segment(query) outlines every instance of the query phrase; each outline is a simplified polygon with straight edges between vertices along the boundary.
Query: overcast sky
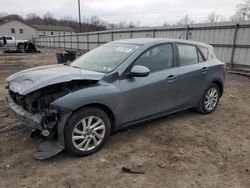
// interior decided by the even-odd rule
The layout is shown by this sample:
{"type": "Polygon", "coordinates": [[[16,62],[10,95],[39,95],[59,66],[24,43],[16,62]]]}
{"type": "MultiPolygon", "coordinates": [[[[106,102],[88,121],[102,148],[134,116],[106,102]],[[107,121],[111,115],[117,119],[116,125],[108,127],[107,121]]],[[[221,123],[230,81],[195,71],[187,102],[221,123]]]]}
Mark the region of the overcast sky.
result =
{"type": "MultiPolygon", "coordinates": [[[[196,22],[202,22],[206,20],[208,14],[214,11],[226,18],[228,18],[234,14],[236,5],[243,2],[243,0],[81,0],[81,9],[83,17],[90,17],[95,15],[104,20],[117,23],[121,21],[139,21],[142,26],[152,26],[161,25],[166,22],[169,24],[173,24],[183,17],[187,14],[196,22]]],[[[46,12],[50,12],[57,18],[69,16],[76,19],[78,14],[77,5],[77,0],[1,0],[0,11],[11,14],[19,14],[23,16],[27,15],[29,13],[35,13],[41,16],[46,12]]]]}

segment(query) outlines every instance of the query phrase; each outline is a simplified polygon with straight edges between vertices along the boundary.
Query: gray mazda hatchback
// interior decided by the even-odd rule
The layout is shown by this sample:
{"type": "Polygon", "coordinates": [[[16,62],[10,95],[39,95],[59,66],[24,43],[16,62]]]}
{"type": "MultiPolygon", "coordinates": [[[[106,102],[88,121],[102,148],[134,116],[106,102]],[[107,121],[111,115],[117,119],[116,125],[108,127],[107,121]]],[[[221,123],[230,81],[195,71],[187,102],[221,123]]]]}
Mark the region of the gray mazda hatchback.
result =
{"type": "Polygon", "coordinates": [[[34,155],[36,159],[46,159],[65,149],[71,154],[85,156],[98,151],[105,143],[112,132],[137,123],[168,115],[186,109],[195,109],[204,114],[212,113],[216,108],[223,91],[223,87],[225,76],[225,63],[220,62],[216,57],[211,46],[206,44],[191,41],[170,39],[146,39],[142,38],[115,41],[108,43],[94,49],[80,57],[69,65],[56,65],[44,66],[28,69],[14,74],[7,78],[9,94],[7,100],[11,109],[24,123],[25,127],[29,127],[33,131],[37,131],[45,138],[34,155]]]}

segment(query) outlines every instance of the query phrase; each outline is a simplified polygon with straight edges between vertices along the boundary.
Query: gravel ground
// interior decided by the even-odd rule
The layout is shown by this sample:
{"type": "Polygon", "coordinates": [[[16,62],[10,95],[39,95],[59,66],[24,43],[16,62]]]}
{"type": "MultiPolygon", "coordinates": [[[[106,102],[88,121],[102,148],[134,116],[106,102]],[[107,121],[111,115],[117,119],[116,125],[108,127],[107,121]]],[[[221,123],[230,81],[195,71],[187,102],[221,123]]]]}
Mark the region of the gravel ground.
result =
{"type": "MultiPolygon", "coordinates": [[[[64,152],[57,156],[45,161],[34,160],[32,155],[39,143],[40,139],[25,137],[21,129],[0,133],[0,187],[39,187],[44,188],[53,187],[65,187],[69,188],[82,187],[158,187],[212,187],[250,187],[250,78],[228,74],[226,78],[225,92],[216,111],[209,115],[202,115],[191,110],[178,113],[159,120],[148,123],[114,134],[102,150],[95,154],[84,158],[73,157],[64,152]],[[143,170],[145,174],[136,174],[122,173],[121,167],[125,165],[143,170]]],[[[4,99],[6,94],[4,87],[7,76],[20,70],[35,66],[56,63],[55,50],[47,49],[41,49],[41,54],[0,54],[0,128],[17,123],[17,121],[11,114],[4,99]]]]}

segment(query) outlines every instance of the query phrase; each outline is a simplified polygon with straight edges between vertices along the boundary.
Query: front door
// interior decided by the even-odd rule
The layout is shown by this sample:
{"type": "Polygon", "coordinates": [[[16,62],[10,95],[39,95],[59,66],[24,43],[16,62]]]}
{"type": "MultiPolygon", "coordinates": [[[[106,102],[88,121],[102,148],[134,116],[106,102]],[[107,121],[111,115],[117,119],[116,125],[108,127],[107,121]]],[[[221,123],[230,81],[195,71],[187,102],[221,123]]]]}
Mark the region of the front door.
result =
{"type": "Polygon", "coordinates": [[[123,123],[126,124],[143,119],[166,112],[174,108],[175,104],[177,88],[177,84],[178,68],[174,67],[173,48],[172,44],[163,44],[154,47],[148,50],[135,61],[132,65],[141,65],[146,67],[150,69],[150,74],[146,77],[128,77],[120,81],[120,88],[123,94],[122,99],[122,108],[123,123]]]}

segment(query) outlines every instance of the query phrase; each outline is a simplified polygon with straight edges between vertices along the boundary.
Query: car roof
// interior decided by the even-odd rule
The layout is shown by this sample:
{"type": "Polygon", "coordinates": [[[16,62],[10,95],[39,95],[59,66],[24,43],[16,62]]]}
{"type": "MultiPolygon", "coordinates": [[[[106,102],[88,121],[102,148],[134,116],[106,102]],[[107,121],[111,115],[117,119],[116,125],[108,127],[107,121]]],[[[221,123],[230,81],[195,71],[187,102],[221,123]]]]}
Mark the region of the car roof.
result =
{"type": "Polygon", "coordinates": [[[155,44],[163,42],[176,42],[189,44],[198,45],[209,47],[210,45],[204,43],[188,40],[177,39],[163,38],[137,38],[133,39],[126,39],[114,41],[112,42],[116,43],[120,43],[133,44],[144,45],[151,44],[155,44]]]}

